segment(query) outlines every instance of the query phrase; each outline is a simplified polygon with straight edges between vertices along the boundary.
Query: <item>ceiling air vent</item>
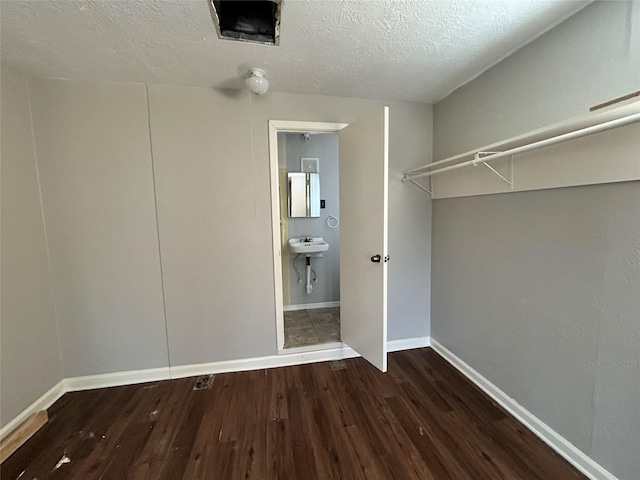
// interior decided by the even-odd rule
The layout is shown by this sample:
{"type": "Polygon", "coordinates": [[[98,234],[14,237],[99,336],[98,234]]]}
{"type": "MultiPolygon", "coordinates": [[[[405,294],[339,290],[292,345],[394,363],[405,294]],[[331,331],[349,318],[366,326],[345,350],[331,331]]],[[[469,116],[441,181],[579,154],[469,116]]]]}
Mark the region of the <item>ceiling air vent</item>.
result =
{"type": "Polygon", "coordinates": [[[279,31],[282,0],[210,0],[211,11],[218,35],[221,39],[225,39],[272,45],[279,45],[279,31]]]}

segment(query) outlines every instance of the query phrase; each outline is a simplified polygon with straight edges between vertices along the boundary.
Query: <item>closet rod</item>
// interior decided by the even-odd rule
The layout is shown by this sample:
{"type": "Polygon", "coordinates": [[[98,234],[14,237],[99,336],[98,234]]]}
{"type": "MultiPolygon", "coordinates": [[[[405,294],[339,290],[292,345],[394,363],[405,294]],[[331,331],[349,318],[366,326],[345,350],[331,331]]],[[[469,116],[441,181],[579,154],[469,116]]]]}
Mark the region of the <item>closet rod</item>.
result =
{"type": "Polygon", "coordinates": [[[597,113],[592,112],[588,114],[572,118],[529,132],[467,152],[459,154],[434,162],[409,169],[402,173],[407,177],[431,169],[444,164],[462,161],[468,158],[473,158],[477,152],[500,151],[504,148],[515,148],[516,145],[521,145],[548,138],[617,119],[626,117],[636,113],[640,113],[640,100],[611,110],[604,111],[597,113]]]}
{"type": "Polygon", "coordinates": [[[434,162],[427,164],[405,171],[404,175],[408,176],[410,175],[414,175],[423,170],[430,169],[439,165],[447,163],[451,163],[452,161],[459,160],[464,154],[462,155],[458,155],[434,162]]]}
{"type": "Polygon", "coordinates": [[[640,113],[636,113],[631,115],[606,122],[560,135],[496,153],[450,166],[426,172],[415,174],[406,173],[402,181],[405,182],[417,179],[423,177],[429,177],[441,173],[469,166],[473,166],[484,163],[496,159],[510,156],[574,139],[635,123],[640,121],[640,113]]]}

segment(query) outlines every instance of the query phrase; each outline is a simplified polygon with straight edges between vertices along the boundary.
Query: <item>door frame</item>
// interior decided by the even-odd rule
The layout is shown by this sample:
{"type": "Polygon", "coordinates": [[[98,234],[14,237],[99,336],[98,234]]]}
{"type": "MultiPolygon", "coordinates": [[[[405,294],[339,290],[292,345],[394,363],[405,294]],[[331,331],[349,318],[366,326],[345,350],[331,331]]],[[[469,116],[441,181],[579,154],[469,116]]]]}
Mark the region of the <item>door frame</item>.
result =
{"type": "MultiPolygon", "coordinates": [[[[276,318],[276,328],[277,350],[278,354],[293,353],[284,349],[284,321],[282,271],[282,240],[280,236],[280,213],[278,161],[278,133],[298,133],[303,132],[326,133],[336,133],[346,127],[349,123],[340,123],[305,121],[275,120],[269,120],[268,125],[271,197],[273,261],[274,271],[274,294],[276,318]]],[[[315,346],[305,347],[305,351],[319,350],[344,345],[340,342],[339,344],[334,343],[315,346]]],[[[297,353],[301,349],[295,349],[297,353]]]]}

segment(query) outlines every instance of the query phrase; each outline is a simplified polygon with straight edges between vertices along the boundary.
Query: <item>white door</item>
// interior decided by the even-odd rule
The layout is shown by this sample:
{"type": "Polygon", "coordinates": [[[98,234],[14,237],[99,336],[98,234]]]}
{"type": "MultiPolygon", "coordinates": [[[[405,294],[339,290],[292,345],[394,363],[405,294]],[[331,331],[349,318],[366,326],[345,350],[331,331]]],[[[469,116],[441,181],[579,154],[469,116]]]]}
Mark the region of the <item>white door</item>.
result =
{"type": "Polygon", "coordinates": [[[389,114],[387,106],[374,113],[353,122],[339,132],[340,200],[340,272],[341,340],[383,372],[387,371],[387,292],[388,168],[388,140],[389,114]]]}

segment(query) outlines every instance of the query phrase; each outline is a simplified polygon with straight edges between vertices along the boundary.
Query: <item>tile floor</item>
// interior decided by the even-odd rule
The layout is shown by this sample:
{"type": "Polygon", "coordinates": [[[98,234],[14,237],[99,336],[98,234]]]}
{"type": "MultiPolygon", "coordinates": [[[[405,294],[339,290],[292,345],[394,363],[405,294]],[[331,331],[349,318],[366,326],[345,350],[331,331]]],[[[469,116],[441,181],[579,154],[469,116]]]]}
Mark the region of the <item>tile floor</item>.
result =
{"type": "Polygon", "coordinates": [[[334,307],[332,308],[324,308],[284,312],[285,334],[285,341],[284,348],[293,348],[340,341],[340,307],[334,307]]]}

